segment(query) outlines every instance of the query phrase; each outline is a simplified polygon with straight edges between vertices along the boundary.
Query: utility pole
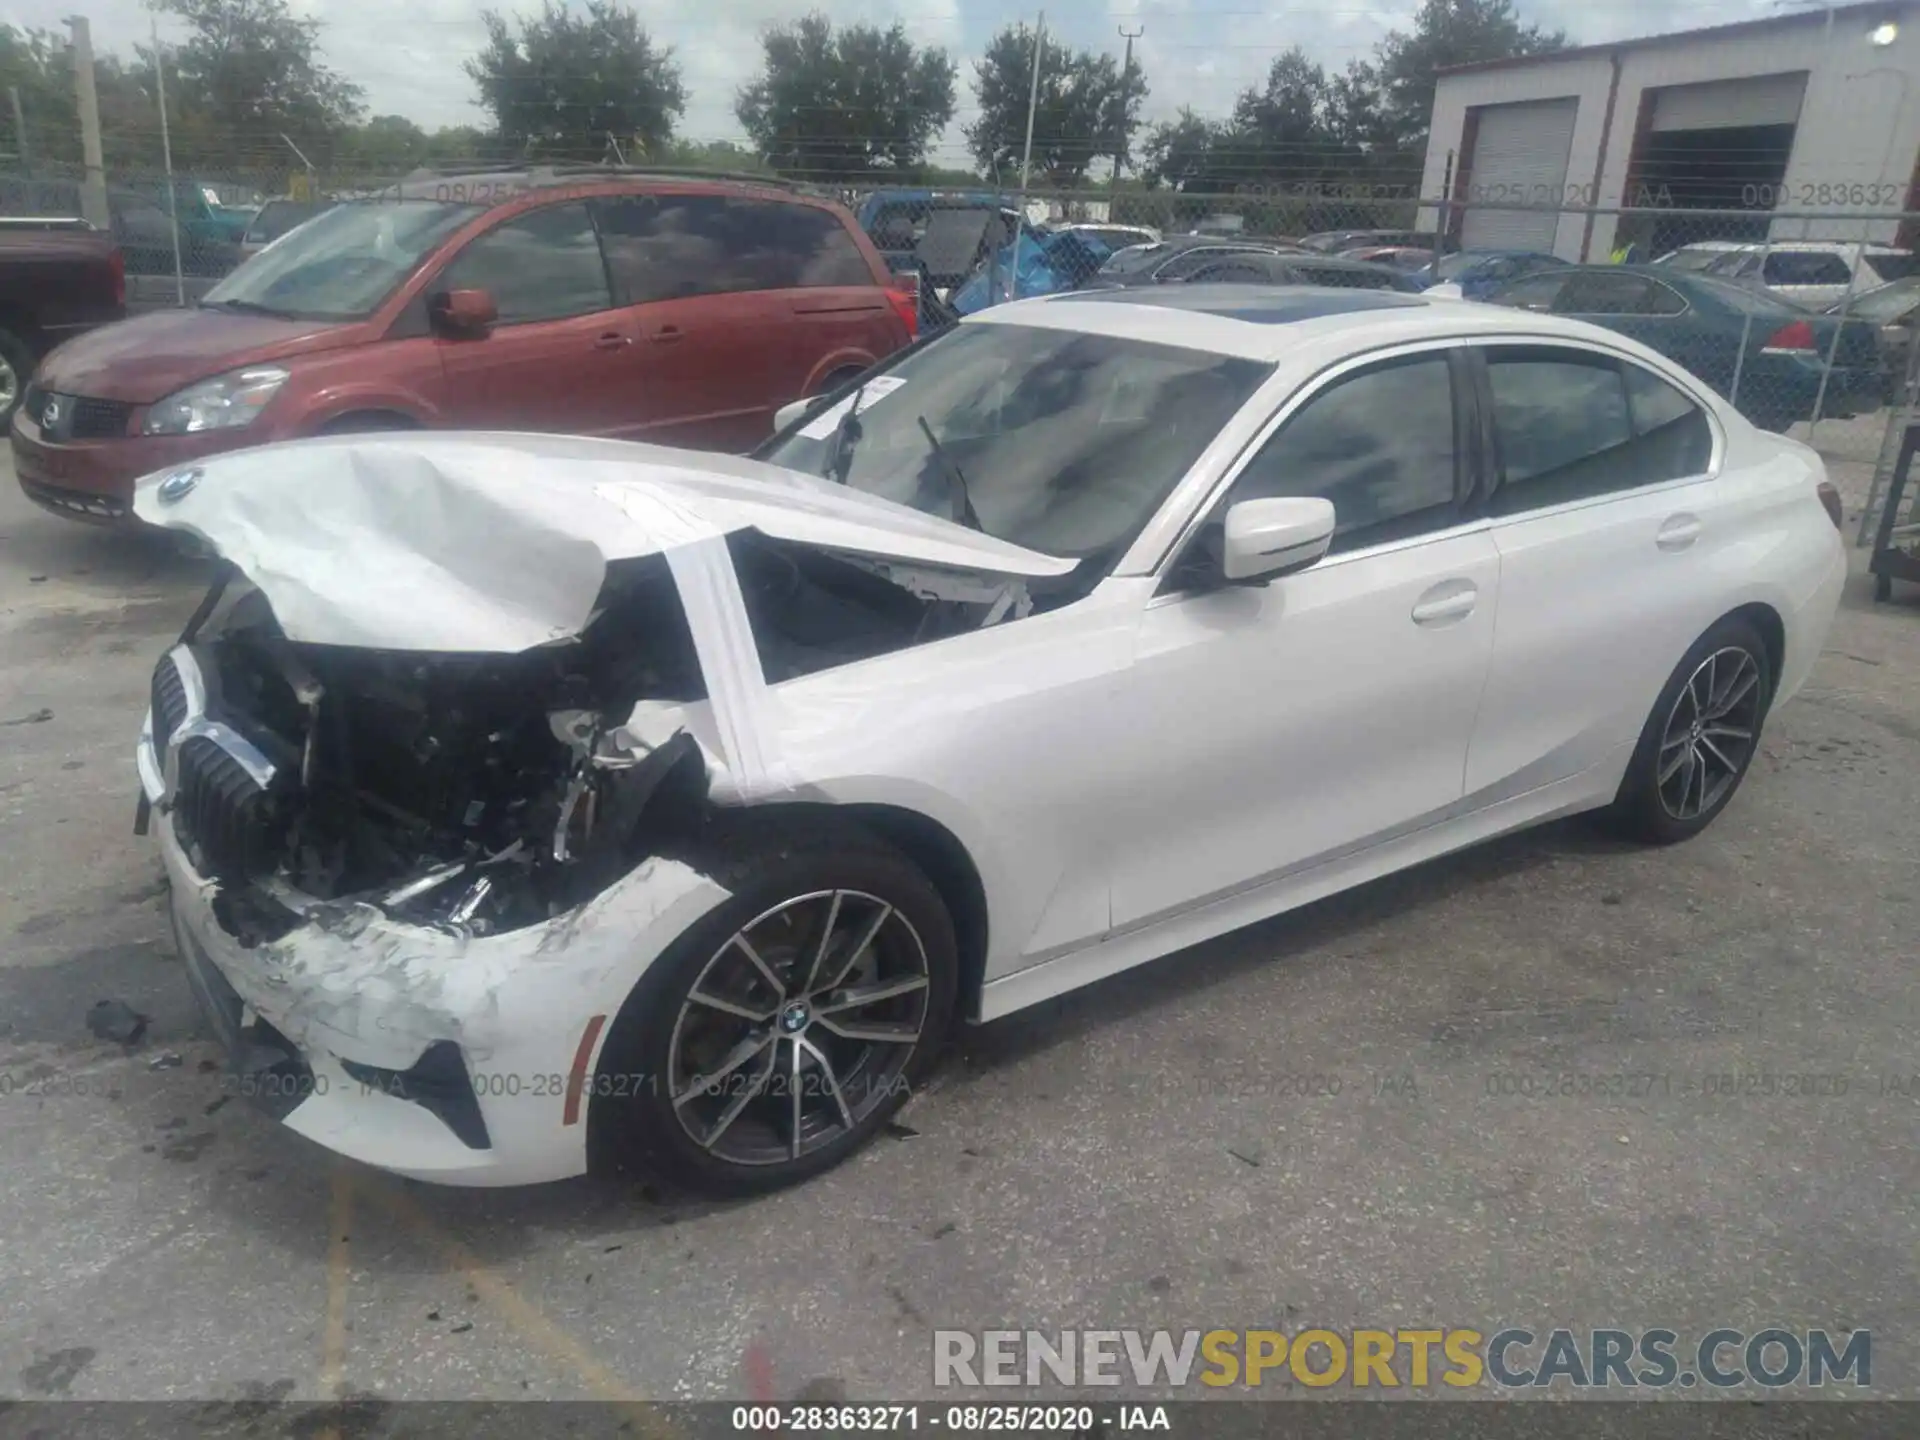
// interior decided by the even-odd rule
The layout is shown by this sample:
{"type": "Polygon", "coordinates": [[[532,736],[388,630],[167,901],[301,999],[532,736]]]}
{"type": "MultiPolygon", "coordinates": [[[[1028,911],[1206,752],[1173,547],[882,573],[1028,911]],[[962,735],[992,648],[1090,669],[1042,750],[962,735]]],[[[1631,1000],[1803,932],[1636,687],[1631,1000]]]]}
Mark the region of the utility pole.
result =
{"type": "Polygon", "coordinates": [[[1144,26],[1137,30],[1129,31],[1123,26],[1117,31],[1126,42],[1121,81],[1119,109],[1118,113],[1114,178],[1116,185],[1121,178],[1127,157],[1127,149],[1129,140],[1127,115],[1128,95],[1131,77],[1131,61],[1133,41],[1144,34],[1144,26]]]}
{"type": "Polygon", "coordinates": [[[104,230],[111,227],[107,204],[96,86],[89,23],[85,17],[73,16],[68,18],[73,54],[76,98],[81,129],[85,175],[81,191],[82,216],[94,227],[104,230]]]}
{"type": "Polygon", "coordinates": [[[172,167],[169,124],[164,83],[164,66],[157,26],[157,10],[150,12],[151,32],[166,184],[176,283],[176,300],[181,309],[185,307],[183,269],[178,213],[178,195],[172,167]]]}
{"type": "Polygon", "coordinates": [[[1034,54],[1021,174],[1020,194],[1015,221],[1014,251],[1010,295],[1017,296],[1020,260],[1027,218],[1027,201],[1037,98],[1045,39],[1043,10],[1038,14],[1034,40],[1034,54]]]}

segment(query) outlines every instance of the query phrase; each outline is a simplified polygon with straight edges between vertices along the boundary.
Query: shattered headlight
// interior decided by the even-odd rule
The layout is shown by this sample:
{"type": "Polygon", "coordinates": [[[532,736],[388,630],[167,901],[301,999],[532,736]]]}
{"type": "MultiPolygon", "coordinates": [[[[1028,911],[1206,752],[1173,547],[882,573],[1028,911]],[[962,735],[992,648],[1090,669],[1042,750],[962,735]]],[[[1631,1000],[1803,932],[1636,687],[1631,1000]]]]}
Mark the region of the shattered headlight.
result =
{"type": "Polygon", "coordinates": [[[172,435],[242,427],[251,422],[289,377],[287,370],[273,366],[250,366],[201,381],[159,401],[149,408],[142,430],[148,435],[172,435]]]}

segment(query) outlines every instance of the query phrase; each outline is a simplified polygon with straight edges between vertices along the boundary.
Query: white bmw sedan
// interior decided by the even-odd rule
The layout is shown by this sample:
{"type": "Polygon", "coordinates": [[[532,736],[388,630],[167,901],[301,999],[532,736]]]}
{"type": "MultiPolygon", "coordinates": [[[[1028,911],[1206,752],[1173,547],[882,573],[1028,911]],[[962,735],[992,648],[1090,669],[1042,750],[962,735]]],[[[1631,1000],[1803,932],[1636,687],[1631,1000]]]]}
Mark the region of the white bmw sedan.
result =
{"type": "Polygon", "coordinates": [[[137,760],[192,986],[252,1096],[320,1145],[422,1180],[499,1186],[629,1162],[712,1192],[762,1191],[823,1171],[869,1139],[910,1095],[955,1020],[987,1021],[1250,922],[1521,826],[1592,809],[1653,844],[1690,838],[1726,808],[1749,768],[1770,710],[1803,684],[1834,613],[1845,570],[1836,499],[1812,450],[1755,429],[1684,371],[1622,335],[1544,316],[1354,290],[1171,287],[1070,294],[990,309],[807,406],[752,460],[569,437],[480,434],[347,436],[239,452],[141,482],[137,514],[198,536],[229,563],[223,579],[158,666],[137,760]]]}

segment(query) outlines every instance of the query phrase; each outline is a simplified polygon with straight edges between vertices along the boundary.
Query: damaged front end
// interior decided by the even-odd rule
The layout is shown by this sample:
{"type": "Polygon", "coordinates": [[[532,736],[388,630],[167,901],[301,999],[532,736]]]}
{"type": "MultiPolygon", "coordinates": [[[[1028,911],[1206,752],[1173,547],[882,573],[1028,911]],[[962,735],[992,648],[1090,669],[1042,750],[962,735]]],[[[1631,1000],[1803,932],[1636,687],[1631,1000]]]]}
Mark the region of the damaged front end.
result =
{"type": "MultiPolygon", "coordinates": [[[[589,900],[646,857],[696,830],[711,811],[713,778],[732,758],[705,750],[688,729],[691,708],[711,702],[706,667],[668,559],[652,556],[612,565],[592,616],[580,634],[512,654],[377,649],[289,640],[262,591],[242,580],[220,584],[155,671],[141,755],[144,801],[166,815],[193,870],[216,887],[212,904],[220,928],[247,945],[274,942],[303,922],[365,905],[392,919],[470,936],[499,934],[547,921],[589,900]]],[[[1024,617],[1035,607],[1023,581],[830,552],[743,532],[727,539],[725,553],[751,637],[755,687],[1024,617]]]]}
{"type": "Polygon", "coordinates": [[[286,639],[260,591],[243,586],[156,666],[142,756],[144,798],[165,814],[195,871],[218,886],[213,904],[220,927],[246,944],[271,942],[328,907],[372,906],[391,918],[469,935],[497,934],[550,919],[592,897],[649,852],[649,841],[695,821],[706,793],[701,749],[682,728],[645,740],[624,727],[642,698],[667,713],[702,696],[698,663],[682,626],[677,635],[657,617],[679,613],[657,593],[672,582],[657,565],[608,597],[608,608],[580,639],[513,655],[442,655],[298,644],[286,639]]]}

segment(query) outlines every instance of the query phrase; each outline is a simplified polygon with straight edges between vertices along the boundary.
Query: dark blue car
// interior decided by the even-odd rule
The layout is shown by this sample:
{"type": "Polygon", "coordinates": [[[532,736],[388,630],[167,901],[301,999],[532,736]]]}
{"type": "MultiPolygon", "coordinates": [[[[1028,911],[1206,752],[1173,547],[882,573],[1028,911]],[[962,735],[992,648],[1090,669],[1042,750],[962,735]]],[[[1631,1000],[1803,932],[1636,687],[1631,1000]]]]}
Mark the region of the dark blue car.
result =
{"type": "Polygon", "coordinates": [[[1626,334],[1679,363],[1734,404],[1754,425],[1776,432],[1815,417],[1816,400],[1822,417],[1844,418],[1881,409],[1887,392],[1885,364],[1874,324],[1813,314],[1773,297],[1766,292],[1698,273],[1677,272],[1671,267],[1613,265],[1565,266],[1513,281],[1488,297],[1494,303],[1579,319],[1626,334]]]}
{"type": "Polygon", "coordinates": [[[1426,286],[1449,284],[1457,288],[1461,298],[1480,301],[1508,283],[1545,270],[1564,267],[1570,264],[1553,255],[1538,252],[1498,250],[1494,251],[1464,251],[1443,257],[1437,267],[1430,264],[1413,273],[1426,286]]]}

